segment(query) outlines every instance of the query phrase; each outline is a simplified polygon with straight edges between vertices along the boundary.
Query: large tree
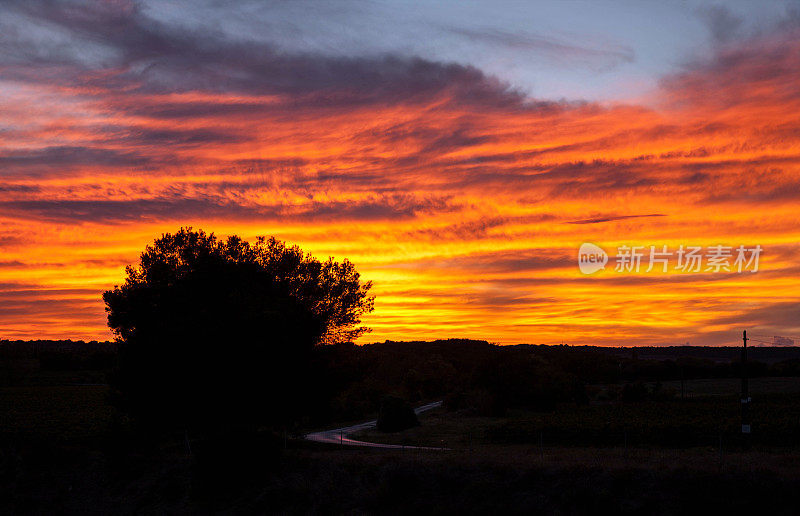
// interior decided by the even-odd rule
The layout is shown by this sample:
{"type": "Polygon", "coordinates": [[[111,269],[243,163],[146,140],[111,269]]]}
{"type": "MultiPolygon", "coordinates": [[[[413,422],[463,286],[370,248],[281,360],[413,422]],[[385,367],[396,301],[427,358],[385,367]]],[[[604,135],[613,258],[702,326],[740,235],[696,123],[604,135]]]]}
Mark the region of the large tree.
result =
{"type": "Polygon", "coordinates": [[[273,237],[268,238],[259,237],[254,245],[250,246],[236,237],[232,237],[228,242],[229,246],[240,247],[252,253],[256,261],[277,281],[286,286],[288,291],[312,311],[319,319],[324,327],[319,343],[328,344],[351,341],[371,330],[366,327],[360,326],[361,316],[373,310],[374,297],[368,295],[372,282],[361,282],[359,273],[348,259],[338,262],[329,257],[325,262],[321,262],[310,254],[304,254],[298,246],[289,246],[273,237]]]}
{"type": "Polygon", "coordinates": [[[277,240],[260,238],[253,245],[235,236],[222,240],[204,232],[183,228],[175,234],[165,234],[142,252],[139,265],[127,267],[125,284],[103,293],[109,325],[121,341],[120,364],[113,382],[122,405],[136,418],[161,424],[173,423],[192,428],[206,428],[243,423],[284,423],[296,417],[314,383],[311,355],[315,345],[356,337],[367,330],[357,326],[362,314],[371,310],[373,299],[367,295],[371,284],[361,282],[351,262],[320,261],[277,240]]]}

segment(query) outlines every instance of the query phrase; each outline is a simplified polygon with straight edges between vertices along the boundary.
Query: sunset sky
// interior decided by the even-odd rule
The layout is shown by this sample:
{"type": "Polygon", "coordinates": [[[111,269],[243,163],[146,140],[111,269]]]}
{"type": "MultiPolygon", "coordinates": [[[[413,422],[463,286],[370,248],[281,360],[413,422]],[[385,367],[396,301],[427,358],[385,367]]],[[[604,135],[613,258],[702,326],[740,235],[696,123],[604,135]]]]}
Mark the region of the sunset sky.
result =
{"type": "Polygon", "coordinates": [[[251,239],[272,234],[320,257],[349,258],[374,286],[375,310],[364,322],[374,330],[358,342],[465,337],[504,343],[631,345],[662,344],[736,344],[743,328],[764,335],[800,336],[800,3],[794,2],[590,2],[263,2],[49,1],[19,0],[0,4],[0,338],[109,339],[101,293],[124,280],[124,270],[154,238],[185,226],[251,239]],[[644,272],[614,270],[614,254],[620,246],[762,246],[758,271],[644,272]],[[578,249],[583,242],[595,243],[613,255],[605,270],[586,276],[578,269],[578,249]]]}

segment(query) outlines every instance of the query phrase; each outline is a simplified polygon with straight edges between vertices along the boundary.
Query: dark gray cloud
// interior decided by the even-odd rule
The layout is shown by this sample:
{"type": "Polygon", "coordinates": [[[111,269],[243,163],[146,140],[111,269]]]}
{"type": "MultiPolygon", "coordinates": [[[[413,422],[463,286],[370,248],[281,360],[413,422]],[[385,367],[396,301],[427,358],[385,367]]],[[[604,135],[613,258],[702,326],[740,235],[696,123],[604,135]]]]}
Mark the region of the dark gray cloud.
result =
{"type": "Polygon", "coordinates": [[[714,5],[701,8],[698,11],[701,18],[707,25],[713,40],[720,43],[724,43],[734,39],[741,35],[740,31],[742,28],[744,19],[734,14],[726,7],[722,5],[714,5]]]}
{"type": "Polygon", "coordinates": [[[245,115],[252,116],[274,111],[273,107],[260,102],[232,102],[223,98],[217,99],[213,102],[201,101],[190,101],[176,102],[165,99],[160,99],[156,102],[146,98],[130,102],[123,98],[114,99],[114,106],[130,114],[156,119],[169,120],[189,120],[195,118],[218,118],[245,115]]]}
{"type": "Polygon", "coordinates": [[[705,200],[711,203],[791,203],[796,204],[800,194],[800,180],[790,179],[788,175],[783,177],[782,171],[773,169],[759,170],[749,169],[744,172],[743,176],[731,181],[729,187],[723,190],[710,191],[705,200]],[[784,179],[782,182],[777,179],[784,179]]]}
{"type": "Polygon", "coordinates": [[[177,190],[175,196],[150,199],[118,200],[29,200],[0,202],[0,215],[54,222],[91,222],[103,224],[137,221],[189,220],[200,217],[233,220],[290,220],[303,221],[326,220],[378,220],[412,218],[423,213],[446,212],[457,210],[459,206],[451,205],[448,197],[420,197],[409,195],[374,196],[368,199],[350,202],[344,201],[318,202],[312,201],[297,205],[282,204],[266,205],[243,205],[220,196],[207,195],[199,198],[186,198],[177,190]]]}
{"type": "MultiPolygon", "coordinates": [[[[42,189],[37,185],[15,184],[0,182],[0,194],[24,194],[37,193],[42,189]]],[[[1,156],[0,160],[2,160],[1,156]]]]}
{"type": "Polygon", "coordinates": [[[5,24],[5,33],[0,42],[5,51],[0,56],[7,77],[36,82],[50,82],[105,89],[158,93],[187,91],[238,92],[257,94],[291,94],[298,104],[341,105],[399,101],[430,96],[444,91],[463,102],[499,105],[517,104],[524,97],[506,85],[470,66],[433,62],[421,58],[390,55],[371,57],[343,57],[314,54],[287,53],[267,43],[238,39],[221,31],[198,30],[165,23],[150,17],[134,3],[128,10],[96,3],[79,3],[42,0],[10,1],[4,8],[12,9],[37,31],[54,31],[68,34],[75,46],[55,45],[47,38],[27,36],[5,24]],[[86,49],[94,49],[96,56],[87,56],[86,49]]]}
{"type": "Polygon", "coordinates": [[[626,219],[637,218],[660,217],[667,216],[664,214],[642,214],[640,215],[605,215],[597,216],[585,219],[569,221],[566,223],[573,224],[593,224],[626,219]]]}
{"type": "Polygon", "coordinates": [[[6,234],[4,235],[0,235],[0,248],[5,247],[11,247],[19,245],[26,243],[26,239],[20,235],[10,235],[6,234]]]}
{"type": "Polygon", "coordinates": [[[42,174],[52,174],[56,171],[82,166],[137,167],[157,164],[154,159],[137,151],[126,151],[96,147],[74,146],[52,146],[28,150],[20,150],[0,155],[0,166],[7,177],[12,175],[29,176],[34,176],[42,174]]]}
{"type": "MultiPolygon", "coordinates": [[[[782,20],[780,24],[733,45],[725,45],[710,57],[705,56],[696,58],[685,64],[680,72],[663,77],[660,82],[665,103],[678,106],[684,109],[695,106],[720,112],[740,105],[770,103],[796,101],[800,96],[800,89],[791,86],[796,82],[797,56],[797,40],[800,33],[800,16],[790,14],[782,20]]],[[[732,23],[723,10],[717,12],[716,17],[720,37],[725,37],[732,23]]]]}
{"type": "Polygon", "coordinates": [[[240,143],[253,140],[253,136],[238,134],[231,130],[204,128],[182,129],[161,128],[155,129],[140,127],[103,127],[101,135],[105,143],[122,143],[127,145],[148,147],[159,146],[182,147],[192,147],[217,144],[240,143]]]}
{"type": "Polygon", "coordinates": [[[779,335],[783,332],[790,330],[800,335],[800,304],[796,302],[778,302],[754,307],[745,303],[732,303],[729,308],[741,311],[715,320],[714,324],[730,324],[749,329],[758,329],[760,333],[775,330],[774,334],[779,335]]]}

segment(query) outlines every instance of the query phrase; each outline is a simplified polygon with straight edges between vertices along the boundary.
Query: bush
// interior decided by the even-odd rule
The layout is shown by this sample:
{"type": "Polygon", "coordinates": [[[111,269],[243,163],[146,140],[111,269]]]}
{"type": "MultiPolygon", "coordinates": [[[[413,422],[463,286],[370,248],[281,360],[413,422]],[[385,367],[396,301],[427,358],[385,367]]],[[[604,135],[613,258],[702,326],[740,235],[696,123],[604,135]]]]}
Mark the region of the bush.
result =
{"type": "Polygon", "coordinates": [[[399,398],[391,396],[387,396],[382,401],[377,422],[377,429],[384,432],[391,432],[404,430],[419,425],[416,415],[412,408],[403,400],[399,398]]]}

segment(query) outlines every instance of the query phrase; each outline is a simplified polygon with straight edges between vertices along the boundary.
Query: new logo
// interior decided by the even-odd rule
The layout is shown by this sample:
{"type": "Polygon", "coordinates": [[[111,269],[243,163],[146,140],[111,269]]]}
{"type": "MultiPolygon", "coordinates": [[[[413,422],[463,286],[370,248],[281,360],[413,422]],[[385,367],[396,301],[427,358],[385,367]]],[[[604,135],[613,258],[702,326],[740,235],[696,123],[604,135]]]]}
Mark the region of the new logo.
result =
{"type": "Polygon", "coordinates": [[[580,270],[583,274],[590,275],[604,268],[608,261],[608,255],[603,249],[596,245],[591,243],[584,243],[579,247],[578,260],[578,265],[580,270]]]}

